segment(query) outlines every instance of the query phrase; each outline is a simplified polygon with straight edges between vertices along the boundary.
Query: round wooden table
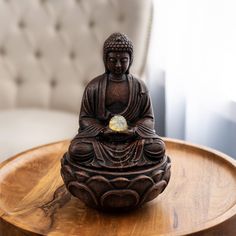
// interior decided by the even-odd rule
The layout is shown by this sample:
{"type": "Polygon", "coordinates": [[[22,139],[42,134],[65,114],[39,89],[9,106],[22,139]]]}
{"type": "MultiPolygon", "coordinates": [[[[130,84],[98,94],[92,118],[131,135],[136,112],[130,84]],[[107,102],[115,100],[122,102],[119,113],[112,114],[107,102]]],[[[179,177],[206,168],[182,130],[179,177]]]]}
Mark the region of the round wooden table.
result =
{"type": "Polygon", "coordinates": [[[63,154],[67,150],[69,142],[65,141],[42,146],[22,153],[0,164],[0,235],[9,236],[36,235],[99,236],[127,236],[182,235],[192,234],[197,235],[236,235],[236,165],[234,160],[223,154],[212,150],[175,140],[165,139],[168,154],[172,161],[172,174],[170,182],[163,194],[153,201],[134,211],[115,214],[99,212],[93,209],[87,208],[81,201],[69,195],[64,186],[60,174],[60,160],[63,154]]]}

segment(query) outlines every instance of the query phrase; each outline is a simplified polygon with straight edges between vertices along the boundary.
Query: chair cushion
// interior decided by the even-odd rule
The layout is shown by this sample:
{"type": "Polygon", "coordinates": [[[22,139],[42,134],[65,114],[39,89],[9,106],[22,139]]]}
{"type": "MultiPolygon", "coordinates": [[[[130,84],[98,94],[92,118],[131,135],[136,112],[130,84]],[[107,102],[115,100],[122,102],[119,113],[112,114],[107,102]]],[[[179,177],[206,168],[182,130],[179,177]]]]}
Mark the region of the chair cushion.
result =
{"type": "Polygon", "coordinates": [[[71,139],[77,133],[78,125],[78,115],[71,113],[62,112],[58,111],[54,111],[35,109],[15,109],[10,110],[0,111],[0,162],[18,153],[33,147],[40,145],[65,139],[71,139]]]}

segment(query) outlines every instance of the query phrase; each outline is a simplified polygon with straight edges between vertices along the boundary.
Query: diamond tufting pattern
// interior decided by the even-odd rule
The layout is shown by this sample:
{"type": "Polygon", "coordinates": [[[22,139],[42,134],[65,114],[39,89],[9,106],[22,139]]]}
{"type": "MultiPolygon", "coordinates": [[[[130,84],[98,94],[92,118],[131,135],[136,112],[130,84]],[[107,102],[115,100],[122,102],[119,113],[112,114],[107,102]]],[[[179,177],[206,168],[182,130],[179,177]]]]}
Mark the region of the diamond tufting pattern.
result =
{"type": "Polygon", "coordinates": [[[102,46],[104,41],[111,33],[118,31],[126,33],[134,43],[135,49],[135,59],[131,72],[142,78],[147,49],[152,8],[151,0],[29,0],[0,0],[0,109],[26,107],[32,107],[65,110],[74,112],[78,112],[84,87],[93,77],[104,72],[102,61],[102,46]]]}

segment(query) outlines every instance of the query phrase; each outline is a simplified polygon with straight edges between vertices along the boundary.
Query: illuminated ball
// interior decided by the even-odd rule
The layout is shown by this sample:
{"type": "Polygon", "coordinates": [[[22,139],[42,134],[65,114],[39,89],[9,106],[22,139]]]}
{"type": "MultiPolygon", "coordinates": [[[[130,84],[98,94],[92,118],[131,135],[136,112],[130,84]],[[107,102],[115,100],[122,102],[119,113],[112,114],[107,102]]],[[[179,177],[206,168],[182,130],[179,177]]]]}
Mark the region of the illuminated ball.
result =
{"type": "Polygon", "coordinates": [[[125,131],[128,129],[127,121],[126,120],[123,116],[119,115],[114,115],[116,116],[112,117],[109,123],[109,128],[114,131],[118,132],[125,131]]]}

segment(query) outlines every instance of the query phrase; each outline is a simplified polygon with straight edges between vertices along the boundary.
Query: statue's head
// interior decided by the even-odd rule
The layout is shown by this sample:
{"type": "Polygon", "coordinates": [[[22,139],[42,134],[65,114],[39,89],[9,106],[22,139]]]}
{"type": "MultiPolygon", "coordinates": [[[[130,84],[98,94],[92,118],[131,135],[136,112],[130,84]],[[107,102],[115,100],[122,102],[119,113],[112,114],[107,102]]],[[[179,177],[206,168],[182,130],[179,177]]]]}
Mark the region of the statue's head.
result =
{"type": "Polygon", "coordinates": [[[129,69],[132,63],[133,59],[133,45],[129,38],[124,34],[120,33],[113,33],[113,34],[109,36],[106,40],[104,44],[103,51],[103,58],[105,66],[106,72],[107,73],[121,74],[125,73],[127,74],[129,73],[129,69]]]}

